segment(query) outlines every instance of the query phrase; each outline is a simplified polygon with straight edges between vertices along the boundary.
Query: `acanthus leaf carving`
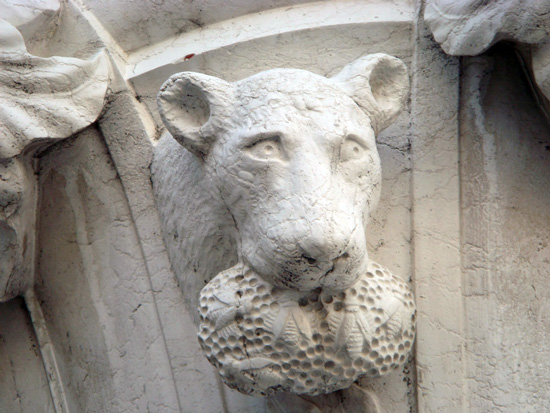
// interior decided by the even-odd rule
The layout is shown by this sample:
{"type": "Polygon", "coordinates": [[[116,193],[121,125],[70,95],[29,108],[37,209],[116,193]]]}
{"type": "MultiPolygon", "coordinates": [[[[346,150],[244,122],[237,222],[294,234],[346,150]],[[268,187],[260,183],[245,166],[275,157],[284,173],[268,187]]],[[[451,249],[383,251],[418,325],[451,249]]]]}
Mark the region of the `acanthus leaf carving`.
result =
{"type": "Polygon", "coordinates": [[[33,285],[35,207],[36,185],[32,163],[28,158],[35,151],[74,134],[95,122],[102,110],[110,81],[110,64],[107,56],[101,47],[88,60],[70,57],[39,57],[28,52],[21,30],[28,34],[32,32],[32,27],[35,23],[42,30],[57,19],[60,11],[59,2],[53,0],[39,4],[19,5],[2,5],[2,17],[0,23],[0,233],[2,256],[0,268],[0,302],[21,294],[33,285]]]}

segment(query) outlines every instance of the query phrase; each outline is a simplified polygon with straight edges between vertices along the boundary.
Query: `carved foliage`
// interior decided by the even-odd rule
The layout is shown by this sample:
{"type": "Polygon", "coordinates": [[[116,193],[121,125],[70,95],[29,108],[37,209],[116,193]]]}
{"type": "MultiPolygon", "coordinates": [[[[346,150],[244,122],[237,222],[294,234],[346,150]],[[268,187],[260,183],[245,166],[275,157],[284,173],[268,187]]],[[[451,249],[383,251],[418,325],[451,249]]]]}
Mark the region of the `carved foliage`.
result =
{"type": "Polygon", "coordinates": [[[348,387],[360,376],[377,377],[395,369],[404,362],[414,339],[415,308],[411,291],[403,281],[376,263],[372,263],[367,273],[352,287],[342,292],[327,292],[319,288],[308,293],[301,293],[274,287],[256,275],[248,268],[238,265],[218,275],[202,291],[200,301],[201,320],[199,338],[202,347],[211,363],[219,368],[223,379],[229,386],[251,394],[264,395],[283,390],[302,394],[317,395],[348,387]]]}

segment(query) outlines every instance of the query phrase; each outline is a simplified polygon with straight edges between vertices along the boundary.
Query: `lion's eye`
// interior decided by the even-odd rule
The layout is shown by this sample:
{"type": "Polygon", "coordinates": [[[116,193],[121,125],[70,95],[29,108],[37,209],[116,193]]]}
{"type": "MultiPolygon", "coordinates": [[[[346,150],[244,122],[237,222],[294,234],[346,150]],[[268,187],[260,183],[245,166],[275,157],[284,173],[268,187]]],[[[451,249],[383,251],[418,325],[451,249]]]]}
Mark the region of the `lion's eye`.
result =
{"type": "Polygon", "coordinates": [[[279,136],[274,136],[262,139],[252,144],[246,148],[247,152],[253,157],[258,159],[265,160],[277,158],[281,158],[283,154],[282,151],[281,144],[279,136]]]}
{"type": "Polygon", "coordinates": [[[341,145],[340,152],[340,160],[343,162],[357,159],[361,159],[368,151],[368,148],[355,137],[348,137],[344,139],[341,145]]]}

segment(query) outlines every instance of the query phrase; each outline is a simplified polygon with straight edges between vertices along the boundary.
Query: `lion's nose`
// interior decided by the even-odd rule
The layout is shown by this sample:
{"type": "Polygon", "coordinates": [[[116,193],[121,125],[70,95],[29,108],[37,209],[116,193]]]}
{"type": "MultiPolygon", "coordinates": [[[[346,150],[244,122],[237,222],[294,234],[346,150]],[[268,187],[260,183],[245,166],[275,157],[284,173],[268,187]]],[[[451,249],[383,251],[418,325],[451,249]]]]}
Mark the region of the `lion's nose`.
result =
{"type": "Polygon", "coordinates": [[[332,261],[334,265],[345,263],[349,257],[349,253],[347,252],[343,252],[343,253],[334,259],[332,261]]]}
{"type": "Polygon", "coordinates": [[[324,245],[325,248],[320,247],[319,244],[308,244],[304,243],[300,245],[302,252],[300,259],[306,262],[310,265],[317,265],[319,260],[326,263],[330,262],[335,265],[338,264],[343,264],[349,257],[349,253],[346,251],[341,251],[336,254],[338,254],[335,258],[334,249],[328,244],[324,245]]]}
{"type": "Polygon", "coordinates": [[[349,256],[348,251],[351,238],[351,234],[341,231],[337,233],[323,233],[322,231],[318,231],[318,233],[311,233],[298,242],[299,253],[304,261],[311,265],[315,265],[319,261],[330,262],[334,260],[344,260],[349,256]]]}
{"type": "Polygon", "coordinates": [[[324,237],[320,236],[316,237],[314,236],[310,236],[298,243],[301,253],[301,258],[311,265],[315,265],[318,260],[326,261],[331,259],[330,252],[331,246],[329,242],[324,237]]]}

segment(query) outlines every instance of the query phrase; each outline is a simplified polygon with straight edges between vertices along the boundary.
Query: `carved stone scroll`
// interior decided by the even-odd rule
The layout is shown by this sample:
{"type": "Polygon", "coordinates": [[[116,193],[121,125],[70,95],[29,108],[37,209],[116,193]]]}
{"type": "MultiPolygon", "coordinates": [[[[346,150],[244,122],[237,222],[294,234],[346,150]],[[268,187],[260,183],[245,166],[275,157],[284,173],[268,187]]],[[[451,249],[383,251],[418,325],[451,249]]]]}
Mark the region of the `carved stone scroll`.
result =
{"type": "Polygon", "coordinates": [[[30,33],[56,17],[59,12],[59,4],[56,0],[38,4],[14,5],[0,5],[0,42],[0,302],[21,294],[32,285],[34,254],[34,233],[36,198],[35,181],[31,156],[36,150],[56,141],[70,136],[94,122],[102,110],[109,81],[109,64],[106,55],[100,50],[88,60],[66,57],[39,57],[28,52],[21,32],[30,33]]]}
{"type": "MultiPolygon", "coordinates": [[[[455,2],[444,0],[427,0],[425,10],[425,18],[433,34],[435,39],[448,54],[460,56],[473,56],[481,54],[494,44],[501,40],[513,41],[517,44],[523,59],[529,68],[530,75],[546,99],[550,100],[550,48],[549,44],[550,22],[547,16],[550,12],[550,2],[533,0],[509,0],[494,2],[482,2],[474,0],[455,2]]],[[[547,100],[544,104],[547,115],[550,109],[550,104],[547,100]]]]}

